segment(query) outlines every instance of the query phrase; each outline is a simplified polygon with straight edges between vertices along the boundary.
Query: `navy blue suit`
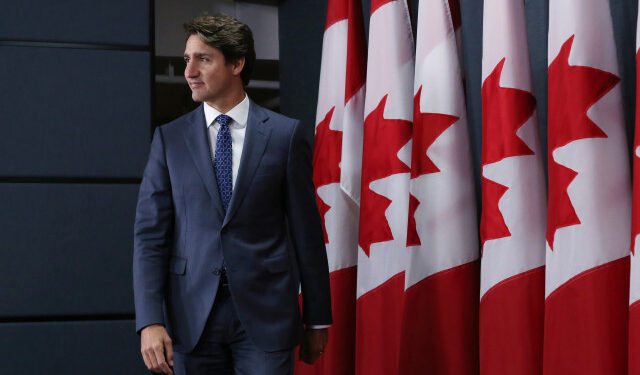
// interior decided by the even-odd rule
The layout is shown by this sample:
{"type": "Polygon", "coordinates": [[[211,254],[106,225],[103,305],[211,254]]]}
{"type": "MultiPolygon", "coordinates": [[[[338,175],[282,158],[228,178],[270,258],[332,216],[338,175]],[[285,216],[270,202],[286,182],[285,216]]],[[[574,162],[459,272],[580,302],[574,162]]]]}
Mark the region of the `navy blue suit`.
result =
{"type": "Polygon", "coordinates": [[[300,122],[265,109],[251,102],[240,165],[229,207],[225,214],[221,203],[211,157],[202,105],[192,112],[156,129],[140,189],[135,224],[133,273],[137,331],[156,322],[167,326],[176,351],[189,352],[194,348],[202,333],[216,295],[224,260],[231,294],[237,315],[248,335],[259,348],[267,352],[290,349],[299,343],[304,323],[311,325],[331,324],[330,297],[327,259],[320,218],[316,205],[312,179],[311,146],[304,136],[300,122]],[[298,269],[303,296],[303,319],[298,302],[299,285],[293,269],[298,269]]]}

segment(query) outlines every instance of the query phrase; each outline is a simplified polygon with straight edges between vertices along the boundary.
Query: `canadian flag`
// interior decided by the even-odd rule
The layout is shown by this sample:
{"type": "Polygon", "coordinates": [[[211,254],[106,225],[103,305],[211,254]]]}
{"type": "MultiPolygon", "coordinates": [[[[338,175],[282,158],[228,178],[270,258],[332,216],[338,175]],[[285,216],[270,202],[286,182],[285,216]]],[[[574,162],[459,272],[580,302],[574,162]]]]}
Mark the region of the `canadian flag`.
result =
{"type": "Polygon", "coordinates": [[[631,249],[630,266],[631,271],[630,278],[629,337],[629,374],[634,375],[640,375],[640,357],[638,354],[640,350],[640,256],[638,253],[640,250],[640,72],[640,17],[638,23],[636,39],[636,105],[635,128],[635,139],[633,151],[633,200],[631,249]]]}
{"type": "Polygon", "coordinates": [[[397,374],[399,365],[400,333],[404,294],[404,274],[407,258],[407,212],[409,205],[409,182],[411,154],[412,114],[412,88],[414,67],[413,40],[408,8],[406,0],[372,0],[371,4],[364,134],[358,259],[356,323],[356,374],[397,374]]]}
{"type": "Polygon", "coordinates": [[[546,219],[546,189],[536,115],[536,101],[533,97],[523,0],[485,0],[483,24],[482,95],[482,195],[483,199],[481,225],[482,259],[480,297],[480,373],[485,374],[542,374],[544,299],[545,229],[546,219]]]}
{"type": "Polygon", "coordinates": [[[317,200],[322,219],[329,264],[332,299],[333,324],[329,329],[329,342],[325,352],[312,367],[296,360],[296,374],[352,375],[355,370],[355,324],[356,278],[358,243],[358,230],[364,113],[366,50],[361,0],[328,0],[327,15],[324,36],[317,110],[315,141],[313,162],[314,170],[313,180],[316,188],[317,200]]]}
{"type": "Polygon", "coordinates": [[[628,366],[629,266],[631,199],[627,145],[622,110],[622,101],[609,0],[550,0],[549,8],[548,69],[548,150],[549,196],[547,231],[544,340],[543,368],[546,375],[565,374],[626,374],[628,366]]]}
{"type": "Polygon", "coordinates": [[[404,283],[405,294],[399,374],[478,374],[479,255],[475,193],[473,180],[462,73],[456,40],[454,7],[447,0],[423,0],[419,3],[413,109],[413,129],[408,229],[407,239],[408,261],[404,283]]]}

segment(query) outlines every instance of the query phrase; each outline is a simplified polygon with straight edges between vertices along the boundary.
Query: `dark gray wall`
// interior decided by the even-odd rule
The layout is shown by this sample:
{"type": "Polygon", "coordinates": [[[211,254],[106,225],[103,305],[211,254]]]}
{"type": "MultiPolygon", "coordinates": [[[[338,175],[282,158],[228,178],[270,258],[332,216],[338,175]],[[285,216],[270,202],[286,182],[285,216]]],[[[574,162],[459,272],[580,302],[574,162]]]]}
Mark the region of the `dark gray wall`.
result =
{"type": "MultiPolygon", "coordinates": [[[[281,0],[280,8],[281,109],[283,113],[304,120],[309,126],[308,135],[312,138],[315,119],[323,31],[326,12],[326,0],[281,0]]],[[[481,73],[483,0],[460,0],[462,20],[462,33],[466,80],[467,108],[475,177],[479,203],[481,134],[481,73]]],[[[635,93],[635,35],[637,12],[637,0],[611,0],[611,6],[620,70],[625,112],[630,148],[632,143],[635,93]]],[[[546,162],[547,96],[547,58],[548,0],[525,0],[527,27],[535,95],[537,99],[541,140],[545,149],[543,154],[546,162]]],[[[370,0],[363,0],[363,8],[366,30],[370,11],[370,0]]],[[[410,0],[415,32],[415,25],[419,0],[410,0]]]]}
{"type": "Polygon", "coordinates": [[[139,353],[139,339],[135,333],[131,270],[132,228],[139,182],[147,155],[152,121],[152,0],[70,0],[61,2],[27,0],[0,2],[0,180],[0,340],[1,374],[139,374],[145,372],[139,353]]]}

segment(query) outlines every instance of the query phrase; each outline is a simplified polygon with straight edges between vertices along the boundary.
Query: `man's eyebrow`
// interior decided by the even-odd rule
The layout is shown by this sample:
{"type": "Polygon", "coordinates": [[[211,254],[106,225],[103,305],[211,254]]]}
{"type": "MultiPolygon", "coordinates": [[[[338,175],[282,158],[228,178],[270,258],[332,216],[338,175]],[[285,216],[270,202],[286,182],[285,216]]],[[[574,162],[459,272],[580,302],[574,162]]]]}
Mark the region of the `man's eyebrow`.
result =
{"type": "MultiPolygon", "coordinates": [[[[195,58],[201,57],[205,57],[210,56],[206,53],[200,52],[195,52],[194,54],[193,52],[193,57],[197,57],[195,58]]],[[[186,58],[190,57],[189,54],[185,53],[184,56],[186,58]]]]}

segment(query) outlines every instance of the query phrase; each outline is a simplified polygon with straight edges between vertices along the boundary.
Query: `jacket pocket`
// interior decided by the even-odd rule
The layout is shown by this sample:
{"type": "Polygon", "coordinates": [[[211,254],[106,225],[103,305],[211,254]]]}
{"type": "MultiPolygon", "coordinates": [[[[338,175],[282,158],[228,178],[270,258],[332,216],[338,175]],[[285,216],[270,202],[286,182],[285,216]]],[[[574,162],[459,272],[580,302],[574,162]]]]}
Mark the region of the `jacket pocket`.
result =
{"type": "Polygon", "coordinates": [[[174,274],[181,275],[185,274],[186,270],[186,262],[187,262],[186,258],[179,257],[175,256],[170,257],[169,267],[169,271],[174,274]]]}

